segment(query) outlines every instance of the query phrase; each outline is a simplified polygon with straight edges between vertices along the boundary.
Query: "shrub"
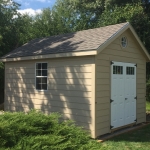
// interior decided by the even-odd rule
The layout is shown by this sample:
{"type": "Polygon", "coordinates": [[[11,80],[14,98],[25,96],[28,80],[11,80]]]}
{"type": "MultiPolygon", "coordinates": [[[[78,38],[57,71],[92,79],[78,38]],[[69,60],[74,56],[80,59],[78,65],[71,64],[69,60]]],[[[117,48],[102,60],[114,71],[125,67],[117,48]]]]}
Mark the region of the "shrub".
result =
{"type": "Polygon", "coordinates": [[[32,149],[41,150],[50,150],[48,149],[56,150],[60,150],[89,149],[94,149],[96,150],[100,148],[100,144],[94,140],[91,139],[87,132],[80,127],[78,127],[71,121],[64,121],[60,122],[60,116],[58,113],[54,113],[50,115],[44,115],[43,113],[33,110],[26,114],[22,112],[14,113],[6,112],[2,115],[0,115],[0,137],[1,149],[28,150],[32,149]]]}

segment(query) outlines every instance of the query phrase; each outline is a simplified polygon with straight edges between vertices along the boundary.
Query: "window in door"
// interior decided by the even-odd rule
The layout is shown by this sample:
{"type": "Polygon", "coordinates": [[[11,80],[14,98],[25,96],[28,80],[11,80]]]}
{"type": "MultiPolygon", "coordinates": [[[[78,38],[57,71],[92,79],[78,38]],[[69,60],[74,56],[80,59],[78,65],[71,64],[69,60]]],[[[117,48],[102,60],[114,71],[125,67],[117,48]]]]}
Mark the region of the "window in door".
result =
{"type": "Polygon", "coordinates": [[[118,66],[114,65],[113,68],[113,74],[123,74],[123,66],[118,66]]]}
{"type": "Polygon", "coordinates": [[[135,72],[134,67],[126,67],[126,74],[129,75],[134,75],[135,72]]]}

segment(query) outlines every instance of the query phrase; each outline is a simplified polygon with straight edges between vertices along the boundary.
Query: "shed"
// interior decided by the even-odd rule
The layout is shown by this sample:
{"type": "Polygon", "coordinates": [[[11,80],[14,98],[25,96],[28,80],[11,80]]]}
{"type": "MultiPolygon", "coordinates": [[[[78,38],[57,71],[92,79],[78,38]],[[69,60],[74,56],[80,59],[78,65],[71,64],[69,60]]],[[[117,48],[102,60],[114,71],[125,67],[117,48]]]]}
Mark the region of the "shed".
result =
{"type": "Polygon", "coordinates": [[[150,60],[149,55],[129,22],[98,28],[80,31],[78,32],[55,36],[51,36],[46,38],[35,39],[16,49],[1,58],[1,62],[5,62],[5,96],[4,107],[5,111],[28,111],[32,108],[41,110],[45,113],[60,112],[64,119],[73,119],[77,125],[81,126],[90,131],[92,137],[94,138],[112,131],[129,125],[142,123],[146,121],[145,111],[146,107],[145,105],[146,85],[146,62],[150,60]]]}

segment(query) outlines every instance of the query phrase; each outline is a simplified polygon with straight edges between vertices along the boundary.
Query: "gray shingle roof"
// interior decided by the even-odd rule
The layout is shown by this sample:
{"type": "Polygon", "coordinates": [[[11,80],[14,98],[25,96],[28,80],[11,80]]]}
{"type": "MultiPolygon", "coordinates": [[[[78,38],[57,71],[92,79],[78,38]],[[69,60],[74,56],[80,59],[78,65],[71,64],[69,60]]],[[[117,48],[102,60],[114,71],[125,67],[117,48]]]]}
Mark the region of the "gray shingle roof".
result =
{"type": "Polygon", "coordinates": [[[122,23],[120,24],[112,25],[104,27],[86,30],[80,31],[73,33],[63,34],[65,35],[52,36],[44,38],[35,39],[14,50],[2,57],[3,58],[12,58],[30,56],[42,55],[51,54],[61,53],[83,51],[95,50],[97,49],[108,40],[117,33],[125,26],[129,23],[122,23]]]}

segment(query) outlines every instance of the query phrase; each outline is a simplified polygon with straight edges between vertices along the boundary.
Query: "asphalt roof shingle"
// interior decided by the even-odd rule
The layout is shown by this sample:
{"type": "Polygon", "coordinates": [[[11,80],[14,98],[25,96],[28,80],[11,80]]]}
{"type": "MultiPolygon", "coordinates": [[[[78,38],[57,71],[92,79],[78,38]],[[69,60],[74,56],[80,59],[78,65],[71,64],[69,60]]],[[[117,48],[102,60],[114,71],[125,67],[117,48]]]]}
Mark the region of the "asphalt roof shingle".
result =
{"type": "Polygon", "coordinates": [[[117,24],[104,27],[86,30],[80,31],[73,33],[64,34],[62,35],[52,36],[44,38],[35,39],[14,50],[2,57],[3,58],[11,58],[22,57],[31,56],[42,55],[51,54],[62,53],[71,52],[84,51],[95,50],[97,49],[108,40],[118,32],[125,26],[129,23],[120,23],[122,24],[117,24]]]}

